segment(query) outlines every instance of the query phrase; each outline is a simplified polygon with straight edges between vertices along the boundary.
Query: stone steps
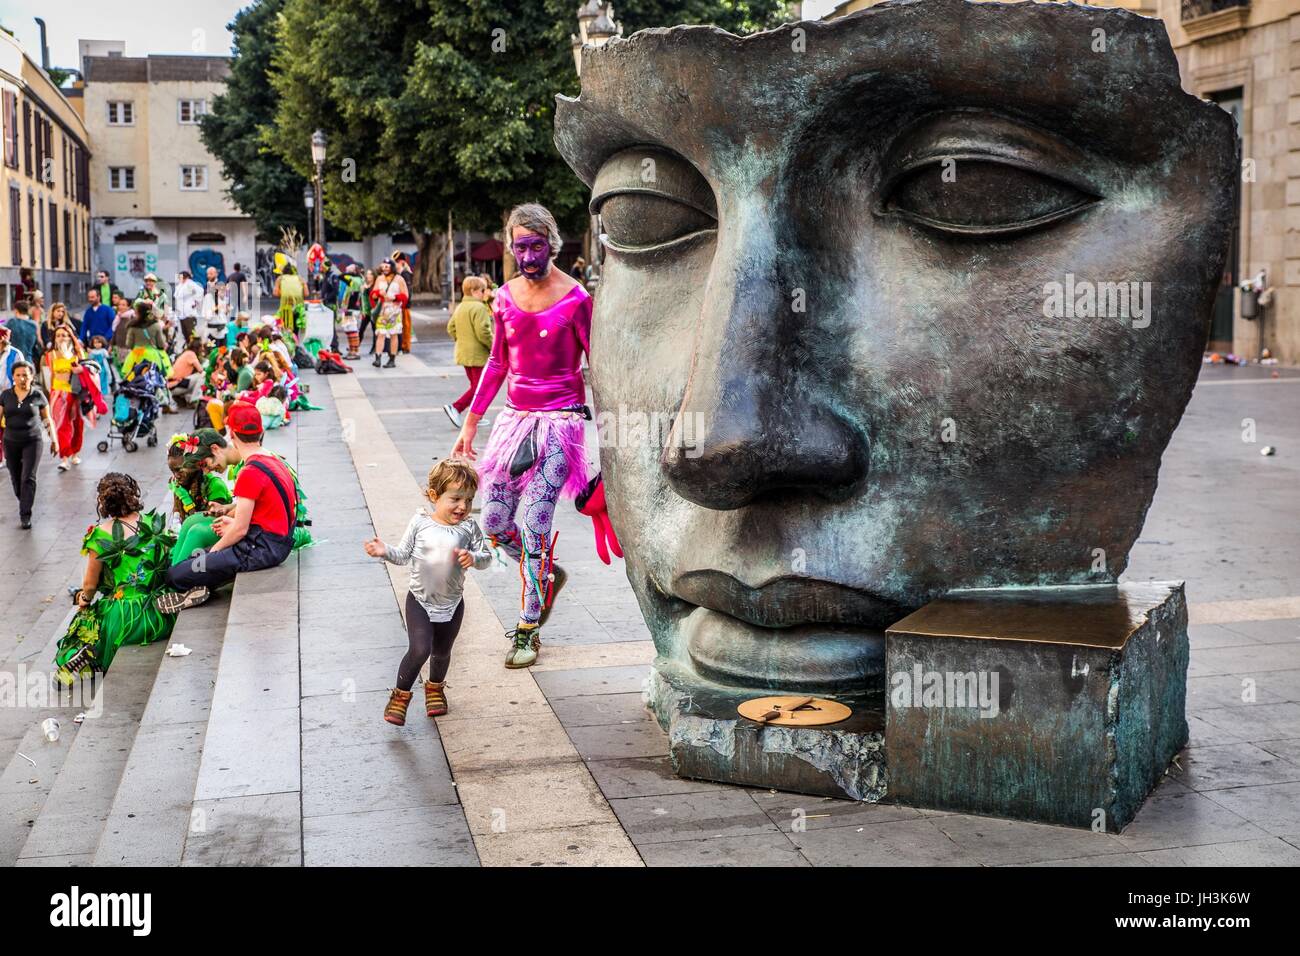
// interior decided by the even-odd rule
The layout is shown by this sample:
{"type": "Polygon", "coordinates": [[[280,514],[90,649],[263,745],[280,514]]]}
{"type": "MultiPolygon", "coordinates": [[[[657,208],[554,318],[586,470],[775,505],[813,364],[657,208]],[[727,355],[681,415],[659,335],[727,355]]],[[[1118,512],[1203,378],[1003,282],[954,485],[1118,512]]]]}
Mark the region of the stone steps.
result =
{"type": "Polygon", "coordinates": [[[180,863],[192,819],[192,799],[200,765],[230,603],[229,591],[221,590],[203,607],[181,613],[171,640],[192,650],[186,657],[162,658],[151,692],[141,714],[139,726],[91,861],[97,866],[174,866],[180,863]]]}
{"type": "Polygon", "coordinates": [[[67,745],[66,756],[16,861],[17,865],[86,865],[91,861],[140,723],[166,644],[161,641],[147,647],[130,647],[120,650],[108,674],[99,683],[94,705],[76,734],[67,745]]]}

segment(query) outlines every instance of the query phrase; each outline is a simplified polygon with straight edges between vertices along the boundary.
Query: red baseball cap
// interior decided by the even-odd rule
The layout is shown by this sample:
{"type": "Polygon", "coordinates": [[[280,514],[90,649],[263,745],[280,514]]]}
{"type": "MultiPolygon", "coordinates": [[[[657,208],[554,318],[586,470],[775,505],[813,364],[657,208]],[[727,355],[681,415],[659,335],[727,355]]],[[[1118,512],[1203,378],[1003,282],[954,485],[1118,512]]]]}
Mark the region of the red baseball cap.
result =
{"type": "Polygon", "coordinates": [[[255,437],[260,436],[263,431],[263,423],[261,414],[253,404],[242,401],[237,401],[231,405],[226,417],[227,425],[231,433],[242,438],[255,437]]]}

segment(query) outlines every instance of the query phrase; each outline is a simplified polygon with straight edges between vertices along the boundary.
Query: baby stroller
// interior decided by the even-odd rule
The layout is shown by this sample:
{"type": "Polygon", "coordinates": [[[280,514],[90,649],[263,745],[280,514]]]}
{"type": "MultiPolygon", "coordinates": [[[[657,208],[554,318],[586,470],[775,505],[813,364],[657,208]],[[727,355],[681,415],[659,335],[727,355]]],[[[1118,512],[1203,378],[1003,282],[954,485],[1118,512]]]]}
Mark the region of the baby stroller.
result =
{"type": "Polygon", "coordinates": [[[119,385],[113,400],[113,414],[106,439],[99,442],[97,447],[100,452],[107,452],[112,441],[118,440],[128,453],[137,451],[139,439],[144,438],[151,448],[158,444],[155,422],[160,413],[159,391],[167,386],[156,365],[149,361],[142,361],[133,367],[130,373],[119,385]]]}

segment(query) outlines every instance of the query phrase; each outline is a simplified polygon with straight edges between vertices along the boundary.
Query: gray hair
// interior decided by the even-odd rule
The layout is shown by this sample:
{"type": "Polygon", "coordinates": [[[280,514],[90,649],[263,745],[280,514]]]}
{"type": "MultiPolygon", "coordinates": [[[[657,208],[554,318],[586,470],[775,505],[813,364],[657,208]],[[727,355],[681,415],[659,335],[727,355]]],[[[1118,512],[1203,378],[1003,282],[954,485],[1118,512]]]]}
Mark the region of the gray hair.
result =
{"type": "Polygon", "coordinates": [[[537,203],[525,203],[512,208],[506,223],[505,230],[506,243],[508,247],[513,244],[513,229],[520,226],[531,232],[546,236],[550,246],[550,258],[553,262],[558,254],[562,245],[562,241],[555,218],[545,207],[537,203]]]}

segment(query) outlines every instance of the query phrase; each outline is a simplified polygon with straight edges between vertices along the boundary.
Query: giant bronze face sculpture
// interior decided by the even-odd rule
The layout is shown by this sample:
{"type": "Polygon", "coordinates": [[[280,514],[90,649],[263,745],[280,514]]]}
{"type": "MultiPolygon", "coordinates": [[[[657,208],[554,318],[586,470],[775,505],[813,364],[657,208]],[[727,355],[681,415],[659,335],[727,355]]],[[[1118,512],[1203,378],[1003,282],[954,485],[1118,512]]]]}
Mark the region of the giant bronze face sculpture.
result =
{"type": "Polygon", "coordinates": [[[879,685],[883,628],[950,589],[1109,582],[1122,571],[1155,490],[1160,457],[1192,391],[1226,243],[1237,147],[1229,114],[1184,92],[1162,23],[1123,12],[1066,6],[925,0],[882,5],[843,19],[794,25],[742,39],[707,26],[648,31],[585,53],[580,98],[559,100],[556,143],[591,190],[606,246],[592,341],[593,390],[602,416],[658,415],[674,421],[663,442],[604,431],[601,456],[614,524],[627,552],[627,569],[659,651],[658,667],[688,686],[840,692],[879,685]]]}

